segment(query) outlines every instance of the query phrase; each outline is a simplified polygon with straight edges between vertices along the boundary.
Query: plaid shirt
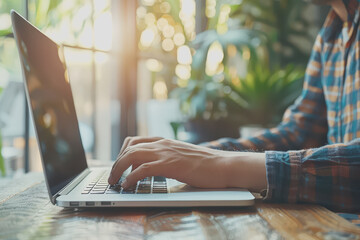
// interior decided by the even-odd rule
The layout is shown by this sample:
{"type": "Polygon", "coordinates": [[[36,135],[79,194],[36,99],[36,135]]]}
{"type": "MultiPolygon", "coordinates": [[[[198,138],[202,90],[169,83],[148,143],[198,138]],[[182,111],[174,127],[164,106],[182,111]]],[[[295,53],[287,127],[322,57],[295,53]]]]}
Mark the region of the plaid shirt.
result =
{"type": "Polygon", "coordinates": [[[233,139],[225,138],[206,144],[210,147],[226,150],[246,151],[250,149],[266,151],[266,166],[268,187],[266,199],[279,202],[304,203],[318,203],[333,209],[350,210],[360,210],[360,35],[359,24],[360,0],[343,0],[348,12],[348,21],[343,23],[333,10],[329,14],[316,40],[306,72],[302,94],[290,108],[285,112],[282,122],[275,128],[267,130],[260,134],[249,139],[233,139]]]}

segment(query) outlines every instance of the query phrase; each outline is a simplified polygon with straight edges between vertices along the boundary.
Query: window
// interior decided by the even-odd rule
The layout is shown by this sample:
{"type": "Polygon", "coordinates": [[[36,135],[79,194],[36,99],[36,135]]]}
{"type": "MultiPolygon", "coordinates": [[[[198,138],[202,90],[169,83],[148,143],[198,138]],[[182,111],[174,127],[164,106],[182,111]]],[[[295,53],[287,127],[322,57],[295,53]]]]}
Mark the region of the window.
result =
{"type": "Polygon", "coordinates": [[[14,100],[10,101],[12,105],[7,112],[1,111],[1,129],[3,137],[3,152],[8,177],[24,170],[36,171],[41,169],[39,154],[32,123],[26,121],[26,113],[25,102],[22,85],[22,76],[15,42],[11,34],[11,27],[10,10],[15,9],[57,43],[63,47],[72,89],[84,147],[88,158],[108,160],[115,158],[121,146],[120,122],[125,108],[121,106],[120,102],[123,97],[123,92],[130,92],[126,90],[119,90],[124,73],[119,69],[120,61],[124,58],[122,50],[119,46],[113,46],[113,40],[122,40],[122,34],[118,31],[120,23],[113,26],[114,18],[120,19],[124,18],[123,8],[131,5],[124,5],[132,1],[121,1],[120,6],[118,1],[104,0],[95,0],[79,1],[65,0],[61,1],[57,0],[45,1],[33,0],[25,1],[0,1],[0,87],[5,91],[17,91],[17,95],[11,94],[14,100]],[[24,151],[27,142],[29,145],[28,160],[24,161],[25,156],[24,151]],[[28,140],[25,126],[30,126],[28,140]]]}

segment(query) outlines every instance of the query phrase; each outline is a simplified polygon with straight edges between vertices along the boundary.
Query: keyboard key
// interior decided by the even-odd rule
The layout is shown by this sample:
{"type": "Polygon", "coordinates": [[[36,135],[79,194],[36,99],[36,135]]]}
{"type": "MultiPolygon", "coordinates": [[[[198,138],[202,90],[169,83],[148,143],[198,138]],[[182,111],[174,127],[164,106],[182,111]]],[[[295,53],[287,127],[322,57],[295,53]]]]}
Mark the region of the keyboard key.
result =
{"type": "Polygon", "coordinates": [[[150,190],[151,190],[151,186],[140,186],[138,187],[138,191],[141,190],[145,190],[143,191],[150,190]]]}
{"type": "Polygon", "coordinates": [[[164,183],[154,182],[153,185],[153,187],[162,187],[166,186],[166,183],[164,183]]]}
{"type": "Polygon", "coordinates": [[[154,176],[154,182],[166,182],[166,178],[161,176],[154,176]]]}
{"type": "Polygon", "coordinates": [[[161,176],[147,177],[139,181],[138,181],[137,185],[132,186],[125,190],[121,186],[122,181],[124,180],[126,176],[121,177],[117,184],[113,185],[109,185],[107,181],[108,174],[107,172],[102,175],[98,176],[95,180],[93,180],[83,189],[82,194],[136,194],[145,194],[156,193],[154,194],[161,193],[168,193],[167,189],[166,178],[161,176]]]}
{"type": "Polygon", "coordinates": [[[151,188],[146,188],[148,189],[139,189],[135,192],[138,194],[150,194],[151,192],[151,188]]]}
{"type": "Polygon", "coordinates": [[[167,189],[153,189],[153,193],[167,193],[167,189]]]}
{"type": "Polygon", "coordinates": [[[90,192],[92,193],[93,192],[105,192],[106,189],[92,189],[90,192]]]}
{"type": "Polygon", "coordinates": [[[111,189],[119,193],[121,190],[121,185],[117,184],[113,185],[111,185],[110,188],[111,189]]]}

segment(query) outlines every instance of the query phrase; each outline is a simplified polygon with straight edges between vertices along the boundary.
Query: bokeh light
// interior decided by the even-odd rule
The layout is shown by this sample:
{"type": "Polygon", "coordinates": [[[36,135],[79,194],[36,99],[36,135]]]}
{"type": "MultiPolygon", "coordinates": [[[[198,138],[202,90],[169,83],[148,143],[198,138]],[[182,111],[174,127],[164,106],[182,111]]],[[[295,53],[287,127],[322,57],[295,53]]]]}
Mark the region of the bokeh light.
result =
{"type": "Polygon", "coordinates": [[[163,50],[167,51],[168,52],[172,51],[174,48],[174,41],[173,43],[172,39],[164,39],[162,42],[162,46],[163,50]]]}
{"type": "Polygon", "coordinates": [[[243,59],[247,61],[250,60],[251,54],[249,49],[248,48],[244,48],[243,51],[242,55],[243,59]]]}
{"type": "Polygon", "coordinates": [[[137,8],[136,14],[138,18],[144,18],[146,15],[147,11],[145,7],[141,6],[137,8]]]}
{"type": "Polygon", "coordinates": [[[160,31],[164,31],[163,30],[168,24],[168,22],[165,18],[161,17],[161,18],[157,20],[157,26],[160,31]]]}
{"type": "Polygon", "coordinates": [[[178,64],[175,69],[175,72],[177,76],[181,79],[186,80],[190,78],[191,74],[191,69],[190,65],[186,65],[178,64]]]}
{"type": "Polygon", "coordinates": [[[166,100],[168,97],[168,90],[165,82],[160,80],[158,81],[156,81],[153,87],[154,98],[158,100],[166,100]]]}
{"type": "Polygon", "coordinates": [[[217,26],[217,31],[219,34],[223,34],[227,32],[228,30],[228,24],[227,24],[231,10],[230,6],[226,4],[224,4],[223,6],[222,4],[220,11],[217,26]]]}
{"type": "Polygon", "coordinates": [[[235,45],[232,44],[228,45],[227,50],[227,52],[229,57],[235,57],[237,53],[237,49],[235,45]]]}
{"type": "Polygon", "coordinates": [[[148,28],[144,30],[141,35],[140,40],[141,45],[146,48],[151,46],[151,45],[153,42],[155,38],[155,31],[152,29],[148,28]]]}
{"type": "Polygon", "coordinates": [[[144,18],[145,22],[148,26],[154,25],[156,21],[156,18],[154,14],[152,13],[147,13],[144,18]]]}
{"type": "Polygon", "coordinates": [[[154,72],[160,72],[163,68],[163,64],[159,61],[155,59],[148,59],[146,62],[146,66],[149,71],[154,72]]]}
{"type": "Polygon", "coordinates": [[[186,39],[185,38],[184,34],[179,32],[175,34],[173,38],[174,42],[176,46],[180,46],[184,45],[186,39]]]}
{"type": "Polygon", "coordinates": [[[163,31],[162,30],[164,37],[168,38],[172,38],[175,32],[175,30],[173,26],[166,24],[168,25],[164,26],[163,31]]]}
{"type": "Polygon", "coordinates": [[[179,47],[177,50],[177,61],[181,64],[186,65],[190,65],[192,62],[192,57],[190,48],[187,46],[186,45],[179,47]]]}
{"type": "Polygon", "coordinates": [[[224,57],[224,55],[223,50],[221,45],[218,41],[214,41],[216,42],[212,43],[209,49],[207,56],[206,64],[206,68],[205,70],[207,75],[212,76],[219,73],[223,71],[222,61],[224,57]]]}
{"type": "Polygon", "coordinates": [[[164,13],[169,13],[171,10],[171,5],[167,2],[162,2],[160,5],[160,12],[166,14],[164,13]]]}
{"type": "Polygon", "coordinates": [[[187,83],[191,76],[192,52],[188,45],[196,36],[195,28],[196,0],[178,0],[174,6],[170,1],[160,0],[140,0],[140,5],[137,9],[136,18],[137,16],[137,26],[140,36],[138,46],[140,51],[140,55],[145,57],[145,68],[151,72],[156,73],[150,75],[153,89],[152,97],[156,99],[165,99],[167,92],[172,90],[178,86],[186,86],[187,83]],[[178,3],[179,9],[172,7],[177,7],[178,3]],[[156,59],[152,56],[157,56],[156,59]],[[173,77],[175,75],[175,82],[173,77]]]}
{"type": "Polygon", "coordinates": [[[212,18],[215,17],[216,13],[216,0],[206,0],[206,8],[205,13],[208,18],[212,18]]]}
{"type": "Polygon", "coordinates": [[[141,0],[141,3],[146,6],[153,6],[155,2],[155,0],[141,0]]]}

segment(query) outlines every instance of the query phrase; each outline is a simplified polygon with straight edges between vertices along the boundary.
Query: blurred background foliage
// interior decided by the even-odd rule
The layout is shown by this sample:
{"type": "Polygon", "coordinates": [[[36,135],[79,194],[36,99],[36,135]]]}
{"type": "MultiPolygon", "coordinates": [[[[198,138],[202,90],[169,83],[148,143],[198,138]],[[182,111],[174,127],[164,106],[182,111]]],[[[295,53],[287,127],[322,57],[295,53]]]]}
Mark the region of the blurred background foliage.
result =
{"type": "Polygon", "coordinates": [[[292,0],[270,0],[266,1],[252,0],[243,0],[240,4],[231,6],[232,8],[231,18],[235,20],[236,23],[247,28],[255,29],[265,32],[269,40],[268,50],[272,63],[280,64],[281,66],[285,66],[289,63],[295,64],[303,66],[307,61],[310,55],[309,49],[303,48],[313,42],[313,37],[308,30],[312,23],[306,17],[305,10],[306,4],[304,1],[292,0]]]}
{"type": "Polygon", "coordinates": [[[140,56],[146,59],[146,67],[152,73],[153,99],[165,100],[169,97],[178,100],[186,123],[196,122],[197,127],[201,121],[212,122],[216,125],[206,131],[212,131],[220,124],[234,127],[233,133],[239,126],[254,125],[262,127],[272,127],[279,123],[286,108],[294,102],[301,92],[306,64],[309,57],[314,36],[311,30],[314,26],[314,21],[307,13],[309,5],[299,0],[206,0],[202,1],[188,0],[139,0],[140,5],[137,11],[140,56]]]}
{"type": "Polygon", "coordinates": [[[173,96],[180,99],[181,110],[187,114],[190,119],[195,118],[212,119],[227,118],[240,124],[257,124],[265,127],[274,125],[279,122],[284,111],[296,98],[300,94],[305,65],[309,55],[309,50],[300,48],[304,44],[295,43],[301,37],[301,41],[312,41],[307,29],[308,22],[302,16],[304,5],[301,1],[291,0],[273,0],[264,2],[259,0],[229,1],[216,1],[213,11],[207,9],[208,21],[207,30],[199,34],[188,44],[194,51],[191,67],[191,75],[185,86],[181,86],[173,91],[173,96]]]}
{"type": "MultiPolygon", "coordinates": [[[[295,74],[286,74],[290,77],[300,76],[309,56],[309,49],[304,49],[304,42],[311,42],[312,38],[308,31],[309,21],[304,17],[303,10],[305,6],[303,1],[291,0],[271,0],[267,1],[255,0],[206,0],[205,11],[206,26],[203,32],[196,34],[196,2],[192,0],[141,0],[137,12],[137,23],[139,35],[139,52],[147,58],[146,66],[152,73],[153,97],[157,99],[168,99],[168,93],[172,92],[171,96],[180,99],[180,108],[189,119],[196,118],[210,119],[227,118],[238,118],[240,122],[256,121],[241,116],[247,116],[251,110],[255,116],[264,109],[251,102],[270,102],[274,105],[284,105],[280,100],[288,95],[295,96],[299,91],[294,94],[289,92],[292,88],[285,85],[302,79],[289,79],[282,83],[283,89],[277,85],[277,93],[284,96],[277,99],[269,97],[272,93],[264,93],[264,89],[274,91],[268,87],[263,89],[261,94],[257,94],[250,98],[243,93],[246,86],[252,86],[255,93],[261,85],[245,83],[251,79],[262,79],[254,82],[267,82],[263,79],[269,79],[268,75],[276,76],[281,71],[295,71],[295,74]],[[256,73],[257,65],[263,66],[266,71],[256,73]],[[287,67],[288,62],[297,67],[287,67]]],[[[109,9],[103,8],[97,13],[92,12],[88,5],[84,5],[82,0],[67,1],[55,0],[29,0],[30,20],[41,29],[47,29],[47,33],[52,37],[52,28],[61,28],[66,23],[68,33],[63,39],[59,33],[54,39],[66,44],[79,45],[83,34],[90,25],[90,18],[109,9]]],[[[14,8],[21,12],[23,5],[21,1],[0,1],[1,16],[0,35],[5,36],[11,33],[10,9],[14,8]]],[[[14,62],[14,58],[5,57],[15,53],[6,49],[6,41],[0,41],[0,50],[3,57],[0,64],[8,70],[14,72],[18,70],[18,62],[14,62]]],[[[266,119],[275,123],[280,119],[281,111],[266,112],[275,115],[266,119]]],[[[81,45],[91,47],[92,43],[83,41],[81,45]]]]}
{"type": "MultiPolygon", "coordinates": [[[[142,98],[145,87],[151,93],[150,100],[163,101],[172,97],[179,100],[182,113],[185,121],[227,121],[234,122],[238,125],[255,124],[265,127],[272,126],[279,122],[286,107],[291,104],[301,91],[302,80],[314,37],[310,30],[313,23],[307,12],[308,5],[298,0],[171,0],[137,0],[136,20],[138,35],[138,68],[139,78],[147,79],[148,70],[151,84],[138,80],[138,95],[142,98]]],[[[111,32],[113,19],[111,13],[110,0],[94,0],[90,1],[78,0],[29,0],[29,17],[32,23],[38,27],[54,40],[62,44],[90,48],[94,47],[106,51],[110,50],[113,38],[111,32]]],[[[15,45],[11,35],[10,9],[14,9],[25,15],[24,0],[0,1],[0,87],[5,87],[9,80],[21,81],[21,73],[15,45]]]]}

